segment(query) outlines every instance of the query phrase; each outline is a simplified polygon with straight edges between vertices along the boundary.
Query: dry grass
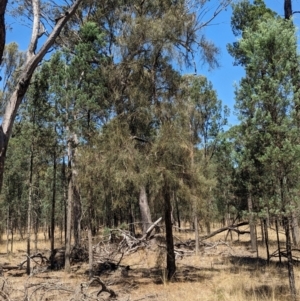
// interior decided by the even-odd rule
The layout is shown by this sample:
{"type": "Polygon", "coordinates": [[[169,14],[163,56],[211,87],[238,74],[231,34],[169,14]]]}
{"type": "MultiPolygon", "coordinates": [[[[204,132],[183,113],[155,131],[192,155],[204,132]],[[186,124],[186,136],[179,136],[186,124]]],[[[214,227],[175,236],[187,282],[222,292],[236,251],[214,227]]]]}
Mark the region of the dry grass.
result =
{"type": "MultiPolygon", "coordinates": [[[[241,235],[233,234],[232,238],[227,236],[227,244],[218,244],[213,248],[201,248],[199,256],[190,256],[177,260],[177,270],[174,282],[167,283],[165,275],[165,256],[164,249],[153,245],[148,249],[141,250],[124,258],[122,264],[131,266],[128,278],[122,278],[118,272],[103,275],[102,279],[107,283],[111,283],[110,287],[118,293],[118,300],[187,301],[228,301],[284,301],[289,300],[289,290],[287,270],[285,267],[278,268],[275,264],[265,265],[263,260],[258,261],[254,259],[255,255],[249,251],[249,235],[241,235]]],[[[12,286],[23,288],[28,281],[53,281],[67,287],[76,289],[80,284],[87,281],[87,277],[85,273],[88,265],[84,264],[71,274],[66,274],[62,271],[55,271],[31,277],[13,277],[9,272],[5,272],[5,279],[8,279],[12,286]]],[[[0,246],[1,262],[20,263],[25,257],[26,241],[14,241],[14,254],[6,255],[6,244],[4,239],[0,246]]],[[[40,233],[38,246],[39,250],[47,253],[50,245],[49,241],[45,241],[44,235],[40,233]]],[[[271,242],[270,253],[274,252],[277,247],[275,243],[276,239],[275,231],[270,230],[269,238],[271,242]]],[[[182,240],[193,239],[192,234],[175,232],[175,238],[182,240]]],[[[209,240],[209,242],[217,242],[225,240],[227,233],[222,233],[209,240]]],[[[299,281],[300,277],[300,267],[295,267],[295,275],[298,291],[300,291],[299,281]]],[[[265,247],[260,243],[258,252],[262,259],[266,257],[265,247]]],[[[59,293],[50,300],[62,300],[59,293]]],[[[106,300],[109,295],[101,293],[102,300],[106,300]]],[[[57,245],[61,244],[58,236],[57,245]]],[[[283,243],[284,237],[282,233],[281,238],[283,243]]],[[[243,230],[247,230],[246,226],[243,230]]]]}

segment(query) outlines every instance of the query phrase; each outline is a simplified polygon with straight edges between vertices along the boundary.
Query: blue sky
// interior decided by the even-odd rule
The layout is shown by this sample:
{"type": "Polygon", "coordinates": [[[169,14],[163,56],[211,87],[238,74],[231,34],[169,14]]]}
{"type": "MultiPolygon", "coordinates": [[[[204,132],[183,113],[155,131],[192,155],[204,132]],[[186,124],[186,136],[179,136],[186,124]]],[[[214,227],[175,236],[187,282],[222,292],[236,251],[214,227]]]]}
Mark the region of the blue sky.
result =
{"type": "MultiPolygon", "coordinates": [[[[233,66],[233,60],[226,50],[226,45],[236,40],[236,38],[232,33],[230,23],[232,10],[229,8],[223,12],[208,26],[204,30],[206,37],[212,41],[220,48],[221,52],[219,57],[220,67],[213,70],[208,70],[208,66],[198,64],[197,69],[197,74],[206,76],[212,83],[217,93],[220,100],[229,107],[231,111],[231,115],[229,119],[229,124],[233,125],[237,123],[237,118],[234,114],[234,83],[238,83],[243,75],[243,70],[241,67],[233,66]]],[[[7,43],[14,41],[18,43],[21,50],[26,50],[29,42],[30,32],[31,34],[30,28],[25,26],[20,26],[17,21],[10,18],[7,19],[7,24],[15,29],[7,32],[7,43]]],[[[284,14],[283,6],[284,0],[265,0],[266,5],[275,11],[280,15],[284,14]]],[[[300,27],[300,14],[296,14],[294,17],[294,21],[298,28],[300,27]]],[[[300,10],[300,2],[293,0],[293,10],[300,10]]],[[[190,70],[190,73],[194,73],[194,70],[190,70]]]]}
{"type": "MultiPolygon", "coordinates": [[[[212,83],[214,88],[217,92],[219,99],[231,109],[231,115],[228,122],[232,125],[236,124],[238,120],[234,113],[234,83],[238,83],[243,75],[243,69],[237,66],[233,66],[233,58],[227,53],[226,45],[235,41],[236,37],[232,33],[230,23],[232,11],[230,7],[227,11],[222,12],[213,23],[214,25],[209,26],[205,29],[205,33],[209,39],[210,39],[221,49],[221,53],[219,59],[221,65],[220,68],[209,71],[206,66],[199,66],[197,69],[198,74],[204,74],[212,83]]],[[[284,0],[265,0],[266,6],[277,12],[280,16],[284,16],[284,0]]],[[[300,23],[300,14],[294,14],[294,21],[299,31],[300,23]]],[[[293,11],[300,10],[300,2],[293,0],[293,11]]]]}

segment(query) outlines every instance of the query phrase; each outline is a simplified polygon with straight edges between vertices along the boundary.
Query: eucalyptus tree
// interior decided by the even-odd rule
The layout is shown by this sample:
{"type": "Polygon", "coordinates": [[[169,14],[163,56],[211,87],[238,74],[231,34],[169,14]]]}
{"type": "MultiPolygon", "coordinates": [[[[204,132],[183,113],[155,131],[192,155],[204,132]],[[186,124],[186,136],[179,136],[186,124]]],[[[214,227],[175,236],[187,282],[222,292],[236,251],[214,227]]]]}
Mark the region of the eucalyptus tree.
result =
{"type": "MultiPolygon", "coordinates": [[[[296,179],[298,170],[299,152],[298,139],[299,135],[298,118],[299,88],[299,78],[295,72],[295,68],[299,63],[297,52],[297,42],[294,28],[291,22],[277,18],[268,18],[256,24],[256,28],[248,27],[244,29],[242,38],[239,43],[239,48],[246,59],[245,68],[246,74],[236,91],[236,105],[241,121],[241,130],[245,140],[244,150],[245,154],[244,163],[247,167],[250,174],[261,178],[257,183],[263,203],[259,206],[259,215],[270,214],[283,218],[286,238],[286,245],[290,286],[292,295],[296,300],[296,293],[292,259],[292,253],[290,235],[290,221],[298,206],[296,191],[298,185],[296,179]]],[[[248,182],[252,187],[254,183],[248,182]]],[[[249,192],[253,188],[249,187],[249,192]]]]}
{"type": "MultiPolygon", "coordinates": [[[[6,153],[14,122],[20,105],[29,87],[31,78],[35,70],[44,57],[55,42],[55,40],[64,26],[75,13],[82,0],[77,0],[69,7],[65,11],[61,11],[62,15],[56,18],[43,21],[43,16],[46,16],[41,9],[42,4],[46,4],[40,0],[33,0],[25,5],[23,5],[24,3],[17,1],[13,3],[18,11],[28,16],[28,20],[32,22],[32,33],[27,51],[26,60],[22,67],[16,84],[6,104],[2,118],[2,122],[0,130],[0,185],[2,185],[4,168],[6,153]],[[50,24],[48,29],[50,33],[43,44],[38,48],[38,43],[43,35],[47,33],[46,24],[50,24]]],[[[1,14],[0,23],[1,36],[0,45],[3,44],[5,32],[2,27],[5,15],[1,14]]],[[[6,7],[7,1],[1,1],[0,12],[4,13],[6,7]]],[[[59,4],[58,6],[63,10],[63,8],[59,4]]],[[[48,4],[54,5],[49,2],[48,4]]]]}

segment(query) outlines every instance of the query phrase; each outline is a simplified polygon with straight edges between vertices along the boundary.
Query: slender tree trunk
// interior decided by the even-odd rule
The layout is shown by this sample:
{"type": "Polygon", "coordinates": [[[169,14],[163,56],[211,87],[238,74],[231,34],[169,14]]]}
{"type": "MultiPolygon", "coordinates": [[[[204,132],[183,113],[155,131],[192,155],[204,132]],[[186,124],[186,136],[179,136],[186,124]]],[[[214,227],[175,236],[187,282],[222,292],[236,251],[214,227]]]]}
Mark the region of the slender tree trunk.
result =
{"type": "Polygon", "coordinates": [[[27,275],[30,275],[30,254],[31,232],[31,221],[32,201],[32,191],[33,187],[32,183],[33,173],[33,162],[34,156],[33,149],[33,145],[31,145],[30,161],[30,165],[29,184],[29,188],[27,216],[27,261],[27,267],[26,269],[27,275]]]}
{"type": "Polygon", "coordinates": [[[131,201],[129,203],[129,230],[131,234],[131,235],[135,237],[135,229],[134,218],[133,209],[134,203],[133,205],[131,201]]]}
{"type": "Polygon", "coordinates": [[[256,231],[255,227],[256,228],[253,216],[253,205],[251,193],[248,197],[248,203],[249,221],[250,231],[251,247],[252,251],[257,251],[257,244],[256,231]]]}
{"type": "Polygon", "coordinates": [[[262,243],[265,242],[265,237],[264,228],[264,224],[263,219],[260,220],[260,224],[262,239],[262,243]]]}
{"type": "Polygon", "coordinates": [[[139,202],[139,206],[141,214],[142,222],[143,234],[145,234],[147,230],[151,225],[152,223],[151,214],[149,206],[148,201],[146,190],[146,188],[144,185],[140,187],[139,202]]]}
{"type": "Polygon", "coordinates": [[[73,219],[74,227],[73,232],[74,230],[74,244],[77,248],[78,247],[81,245],[81,225],[82,211],[81,200],[78,188],[75,182],[77,181],[74,178],[74,170],[73,172],[72,180],[73,182],[73,211],[74,215],[73,219]]]}
{"type": "Polygon", "coordinates": [[[171,210],[172,212],[171,199],[171,193],[170,189],[167,184],[166,186],[165,184],[164,190],[164,194],[165,212],[165,218],[166,236],[167,258],[167,280],[171,280],[174,275],[176,271],[176,266],[174,248],[173,238],[172,227],[171,210]]]}
{"type": "Polygon", "coordinates": [[[263,220],[264,224],[264,231],[265,243],[267,255],[267,262],[269,265],[270,261],[269,246],[268,233],[268,226],[267,219],[265,219],[263,220]]]}
{"type": "Polygon", "coordinates": [[[292,215],[292,234],[293,242],[294,246],[299,247],[300,243],[300,237],[299,228],[298,219],[294,212],[292,215]]]}
{"type": "Polygon", "coordinates": [[[71,243],[71,237],[72,217],[73,197],[73,191],[72,170],[72,165],[71,167],[72,161],[72,148],[70,140],[68,143],[68,174],[69,172],[68,179],[68,187],[67,208],[66,229],[66,236],[65,257],[65,272],[69,273],[70,271],[70,263],[71,243]]]}
{"type": "Polygon", "coordinates": [[[196,252],[197,257],[199,254],[199,238],[198,223],[198,219],[197,215],[195,215],[194,222],[195,226],[194,224],[195,230],[195,238],[196,252]]]}
{"type": "Polygon", "coordinates": [[[9,253],[9,243],[10,227],[10,209],[8,206],[7,213],[6,228],[6,236],[7,236],[6,240],[6,244],[7,256],[9,253]]]}
{"type": "Polygon", "coordinates": [[[55,217],[56,189],[56,171],[57,167],[56,156],[56,152],[54,149],[53,158],[53,180],[52,195],[52,199],[51,218],[51,255],[53,256],[50,256],[51,260],[51,269],[54,269],[54,258],[55,260],[54,252],[55,232],[55,217]]]}
{"type": "Polygon", "coordinates": [[[281,249],[280,244],[279,233],[278,220],[276,217],[275,223],[276,231],[277,241],[278,251],[279,257],[279,261],[280,265],[282,263],[281,256],[281,249]]]}
{"type": "Polygon", "coordinates": [[[89,192],[89,203],[88,214],[89,218],[88,227],[88,242],[89,260],[89,279],[92,279],[93,275],[93,255],[92,236],[92,229],[93,225],[92,214],[92,200],[91,189],[89,192]]]}
{"type": "Polygon", "coordinates": [[[179,209],[178,198],[176,194],[175,192],[175,202],[176,210],[177,220],[179,233],[181,231],[181,227],[180,214],[179,209]]]}
{"type": "Polygon", "coordinates": [[[290,224],[288,216],[283,218],[285,231],[286,241],[287,258],[288,262],[288,274],[289,278],[290,292],[293,299],[295,301],[297,300],[296,288],[295,284],[295,280],[293,264],[292,251],[291,241],[290,234],[290,224]]]}
{"type": "Polygon", "coordinates": [[[5,13],[8,0],[1,0],[0,3],[0,64],[2,61],[2,59],[5,46],[6,38],[6,34],[5,17],[5,13]]]}

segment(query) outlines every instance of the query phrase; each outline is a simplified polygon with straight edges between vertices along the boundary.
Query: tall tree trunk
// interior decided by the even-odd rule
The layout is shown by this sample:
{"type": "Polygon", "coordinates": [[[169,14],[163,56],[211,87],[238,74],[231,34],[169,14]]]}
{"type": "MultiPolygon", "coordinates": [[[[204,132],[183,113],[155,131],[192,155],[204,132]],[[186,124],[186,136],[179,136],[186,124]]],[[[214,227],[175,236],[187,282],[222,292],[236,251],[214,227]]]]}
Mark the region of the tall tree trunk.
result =
{"type": "Polygon", "coordinates": [[[74,225],[73,229],[74,233],[74,244],[77,248],[78,247],[81,245],[81,227],[82,211],[81,200],[78,188],[76,184],[76,179],[74,179],[74,170],[73,173],[72,179],[73,185],[73,221],[74,225]]]}
{"type": "Polygon", "coordinates": [[[5,46],[6,38],[6,34],[5,17],[5,13],[8,0],[0,0],[0,63],[2,62],[3,54],[5,46]]]}
{"type": "MultiPolygon", "coordinates": [[[[196,253],[197,257],[199,254],[199,238],[198,223],[198,218],[196,214],[194,219],[195,235],[195,241],[196,249],[195,247],[196,253]]],[[[211,233],[206,233],[209,234],[211,233]]]]}
{"type": "Polygon", "coordinates": [[[264,220],[263,218],[264,230],[265,243],[267,255],[267,262],[269,265],[270,261],[269,246],[268,233],[268,225],[266,217],[264,220]]]}
{"type": "Polygon", "coordinates": [[[72,152],[73,152],[72,148],[71,141],[68,141],[68,189],[67,204],[67,208],[66,229],[66,235],[65,256],[65,272],[69,273],[70,271],[70,263],[71,243],[71,238],[72,218],[73,196],[73,191],[72,170],[72,165],[71,167],[72,161],[72,152]]]}
{"type": "Polygon", "coordinates": [[[181,229],[180,213],[179,210],[178,198],[175,192],[175,200],[176,212],[178,227],[179,233],[181,229]]]}
{"type": "Polygon", "coordinates": [[[176,266],[174,248],[173,238],[172,227],[171,210],[172,212],[171,199],[171,193],[170,189],[168,185],[165,185],[163,194],[164,192],[165,213],[165,217],[166,237],[167,259],[167,280],[171,280],[174,275],[176,271],[176,266]]]}
{"type": "Polygon", "coordinates": [[[56,194],[56,171],[57,167],[56,158],[56,152],[54,149],[53,158],[53,180],[52,195],[52,199],[51,218],[51,255],[53,256],[50,256],[51,260],[51,269],[54,269],[54,250],[55,232],[55,212],[56,194]]]}
{"type": "MultiPolygon", "coordinates": [[[[22,100],[27,92],[33,72],[55,42],[56,39],[59,35],[62,29],[69,19],[73,16],[79,5],[84,0],[76,0],[70,8],[66,12],[63,17],[58,20],[42,47],[36,52],[37,43],[40,36],[39,30],[40,26],[40,17],[39,0],[32,1],[33,15],[33,26],[31,39],[27,54],[27,59],[22,69],[22,71],[15,89],[7,103],[5,109],[2,119],[2,123],[0,127],[0,192],[2,188],[5,161],[5,157],[14,122],[18,110],[22,100]]],[[[4,20],[4,14],[7,1],[5,0],[0,0],[0,55],[3,39],[1,35],[6,34],[2,27],[4,20]]]]}
{"type": "Polygon", "coordinates": [[[250,231],[251,247],[252,251],[257,251],[257,243],[256,232],[256,228],[253,216],[253,206],[252,197],[250,193],[247,201],[248,205],[249,221],[250,231]]]}
{"type": "Polygon", "coordinates": [[[279,261],[280,265],[282,263],[281,256],[281,249],[280,245],[279,232],[278,222],[278,218],[276,218],[275,221],[276,233],[277,241],[278,251],[279,257],[279,261]]]}
{"type": "Polygon", "coordinates": [[[149,206],[148,201],[146,190],[146,188],[143,184],[140,188],[139,201],[139,206],[141,214],[142,222],[143,234],[145,234],[147,230],[151,225],[152,223],[151,214],[149,206]]]}
{"type": "Polygon", "coordinates": [[[263,219],[260,219],[260,225],[261,231],[262,241],[261,239],[262,243],[265,242],[265,237],[264,228],[264,224],[263,219]]]}
{"type": "Polygon", "coordinates": [[[293,265],[292,251],[290,233],[290,224],[288,216],[283,218],[285,231],[286,241],[287,258],[288,262],[288,274],[289,278],[290,292],[293,299],[294,300],[296,301],[297,299],[296,291],[295,280],[293,265]]]}
{"type": "Polygon", "coordinates": [[[133,209],[134,203],[133,205],[131,201],[129,203],[129,214],[128,212],[129,216],[128,215],[129,219],[129,230],[131,235],[135,237],[135,229],[134,218],[133,209]]]}
{"type": "Polygon", "coordinates": [[[7,256],[9,253],[9,244],[10,228],[10,208],[8,205],[7,212],[6,227],[6,236],[7,236],[6,240],[6,244],[7,256]]]}
{"type": "Polygon", "coordinates": [[[284,7],[285,19],[288,19],[286,20],[290,19],[293,13],[292,10],[292,0],[284,0],[284,7]]]}
{"type": "Polygon", "coordinates": [[[27,219],[27,265],[26,271],[27,275],[30,275],[30,253],[31,233],[31,220],[32,202],[32,197],[33,193],[32,191],[33,187],[32,183],[33,175],[33,162],[34,156],[33,149],[33,145],[31,145],[30,153],[30,157],[29,184],[28,204],[27,219]]]}
{"type": "Polygon", "coordinates": [[[89,218],[88,225],[88,243],[89,261],[89,279],[92,279],[93,275],[93,255],[92,236],[92,229],[93,225],[92,214],[93,207],[92,202],[92,198],[91,191],[89,191],[89,203],[88,214],[89,218]]]}

